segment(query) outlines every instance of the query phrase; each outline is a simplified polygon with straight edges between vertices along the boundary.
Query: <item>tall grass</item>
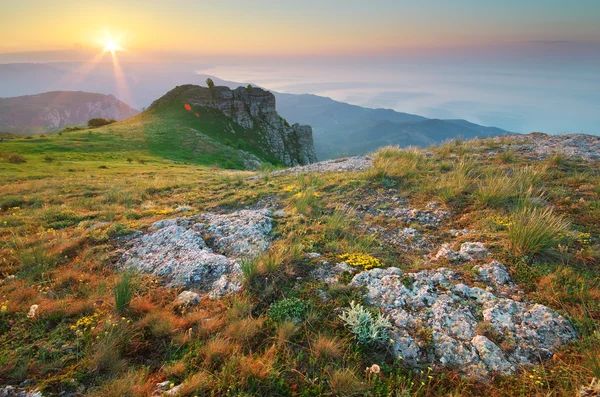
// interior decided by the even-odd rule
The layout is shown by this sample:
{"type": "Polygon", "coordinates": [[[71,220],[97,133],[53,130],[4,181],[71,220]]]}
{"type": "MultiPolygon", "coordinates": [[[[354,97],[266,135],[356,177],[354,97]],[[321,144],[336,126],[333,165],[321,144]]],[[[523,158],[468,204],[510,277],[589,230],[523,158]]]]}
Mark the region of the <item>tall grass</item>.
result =
{"type": "Polygon", "coordinates": [[[515,181],[508,176],[502,175],[489,174],[484,180],[479,182],[477,189],[474,194],[478,202],[483,205],[492,208],[500,208],[507,204],[511,198],[515,193],[515,181]]]}
{"type": "Polygon", "coordinates": [[[566,242],[569,238],[569,231],[570,223],[560,216],[556,215],[551,208],[523,207],[514,213],[508,227],[508,235],[512,248],[518,255],[531,256],[547,253],[563,242],[566,242]]]}
{"type": "Polygon", "coordinates": [[[118,313],[122,313],[126,311],[129,307],[132,296],[132,285],[131,281],[132,277],[131,273],[125,272],[115,287],[113,293],[115,301],[115,307],[118,313]]]}

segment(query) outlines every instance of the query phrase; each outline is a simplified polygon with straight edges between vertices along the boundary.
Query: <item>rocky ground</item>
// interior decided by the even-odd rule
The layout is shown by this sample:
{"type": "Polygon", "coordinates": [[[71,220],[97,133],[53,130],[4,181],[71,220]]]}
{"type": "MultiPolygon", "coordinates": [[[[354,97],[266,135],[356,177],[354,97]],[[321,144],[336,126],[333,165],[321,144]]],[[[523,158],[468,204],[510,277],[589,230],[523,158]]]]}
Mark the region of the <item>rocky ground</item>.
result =
{"type": "Polygon", "coordinates": [[[537,160],[544,159],[555,154],[561,154],[571,158],[579,158],[588,161],[596,161],[600,160],[600,137],[596,136],[581,134],[555,135],[550,135],[539,133],[534,133],[521,136],[520,135],[510,136],[507,143],[505,137],[501,137],[493,138],[494,142],[503,143],[502,150],[512,149],[519,153],[526,154],[529,158],[537,160]]]}
{"type": "MultiPolygon", "coordinates": [[[[191,182],[187,174],[176,183],[143,187],[141,212],[124,197],[85,202],[85,210],[111,202],[110,213],[104,218],[91,220],[85,211],[69,231],[87,235],[79,241],[94,241],[92,249],[76,256],[83,261],[64,274],[28,276],[40,281],[35,290],[20,294],[22,272],[0,281],[0,290],[12,295],[0,300],[11,335],[28,335],[33,328],[42,341],[60,317],[63,335],[52,345],[31,341],[32,351],[46,355],[72,351],[74,367],[52,386],[53,393],[124,395],[119,389],[135,375],[146,383],[145,396],[244,395],[392,395],[396,390],[408,395],[488,395],[570,395],[554,389],[592,394],[598,389],[586,355],[595,351],[593,322],[597,315],[598,213],[600,192],[594,184],[600,176],[595,166],[600,139],[581,135],[555,137],[535,134],[455,143],[423,152],[392,150],[384,156],[354,157],[311,164],[247,178],[211,170],[191,182]],[[508,232],[522,205],[530,205],[558,223],[563,216],[571,221],[545,252],[519,253],[508,232]],[[384,343],[363,344],[339,317],[358,301],[372,315],[383,315],[390,323],[384,343]],[[133,270],[142,281],[128,309],[116,311],[113,287],[125,270],[133,270]],[[109,346],[112,327],[123,330],[122,349],[104,361],[121,363],[110,376],[100,371],[96,359],[109,346]],[[524,167],[533,174],[519,193],[516,184],[501,185],[524,167]],[[65,307],[75,306],[71,296],[88,294],[80,312],[57,315],[65,307]],[[110,274],[93,288],[89,271],[110,274]],[[96,261],[98,245],[104,248],[111,263],[96,261]],[[117,215],[113,213],[117,200],[124,201],[117,215]],[[88,371],[101,380],[88,380],[88,371]]],[[[29,384],[16,377],[0,390],[0,396],[38,396],[35,368],[29,384]]],[[[74,213],[40,213],[45,230],[74,213]]],[[[73,195],[79,204],[85,194],[73,195]]]]}

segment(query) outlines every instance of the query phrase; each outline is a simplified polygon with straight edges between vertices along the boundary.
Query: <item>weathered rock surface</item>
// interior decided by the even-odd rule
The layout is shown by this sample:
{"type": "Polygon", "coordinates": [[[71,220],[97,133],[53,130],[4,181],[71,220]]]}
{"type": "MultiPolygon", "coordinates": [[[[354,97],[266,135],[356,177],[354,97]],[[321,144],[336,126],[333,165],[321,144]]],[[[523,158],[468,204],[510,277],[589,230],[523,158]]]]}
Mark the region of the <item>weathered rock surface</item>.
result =
{"type": "Polygon", "coordinates": [[[257,87],[248,88],[244,87],[239,87],[234,90],[224,86],[216,86],[211,89],[194,85],[183,85],[175,88],[152,104],[152,107],[174,98],[181,100],[192,105],[208,107],[218,109],[240,126],[260,132],[264,141],[260,147],[266,151],[286,165],[291,166],[310,164],[317,161],[314,146],[312,131],[310,126],[295,124],[290,126],[276,111],[276,103],[275,96],[270,92],[257,87]]]}
{"type": "Polygon", "coordinates": [[[372,304],[382,309],[390,318],[393,324],[393,350],[399,358],[411,366],[433,365],[457,370],[466,375],[481,378],[487,377],[491,372],[512,373],[521,365],[531,364],[550,358],[557,349],[576,337],[576,332],[568,320],[545,306],[524,301],[515,301],[504,294],[504,287],[512,288],[514,285],[504,266],[498,262],[492,262],[477,268],[482,287],[466,285],[459,273],[446,268],[404,274],[399,268],[375,269],[359,273],[352,279],[351,286],[366,287],[366,298],[372,304]]]}
{"type": "Polygon", "coordinates": [[[209,213],[191,217],[169,219],[156,222],[149,228],[147,233],[131,241],[122,257],[123,267],[132,268],[160,276],[168,286],[190,286],[212,297],[217,297],[238,291],[242,283],[242,274],[239,262],[242,258],[252,258],[257,256],[269,247],[272,224],[269,210],[242,210],[228,214],[215,214],[209,213]]]}
{"type": "Polygon", "coordinates": [[[193,306],[197,305],[200,301],[200,295],[192,291],[182,291],[178,296],[176,300],[176,304],[182,306],[187,306],[185,307],[193,306]]]}
{"type": "Polygon", "coordinates": [[[353,275],[359,272],[357,268],[350,266],[345,262],[342,262],[335,264],[323,261],[321,264],[310,272],[310,276],[316,280],[323,282],[327,284],[334,284],[338,282],[341,275],[345,272],[349,274],[353,275]]]}
{"type": "Polygon", "coordinates": [[[372,167],[372,158],[365,156],[359,156],[355,157],[351,157],[339,159],[322,161],[307,165],[302,166],[298,166],[291,168],[282,170],[278,170],[271,173],[272,176],[290,174],[313,173],[338,172],[358,172],[366,170],[372,167]]]}
{"type": "Polygon", "coordinates": [[[24,388],[11,386],[0,386],[0,397],[43,397],[43,394],[37,390],[33,390],[29,391],[24,388]]]}
{"type": "Polygon", "coordinates": [[[483,243],[479,242],[466,242],[461,244],[460,250],[458,251],[453,250],[449,244],[443,244],[439,251],[438,251],[434,257],[435,260],[445,259],[450,262],[457,263],[468,261],[475,261],[485,259],[489,254],[489,252],[483,243]]]}
{"type": "MultiPolygon", "coordinates": [[[[558,153],[570,158],[579,158],[588,161],[600,161],[600,137],[591,135],[581,134],[549,135],[541,133],[533,133],[526,135],[517,135],[508,137],[510,142],[504,144],[503,149],[512,149],[518,152],[528,154],[534,159],[543,159],[558,153]]],[[[507,137],[492,138],[498,142],[507,140],[507,137]]]]}

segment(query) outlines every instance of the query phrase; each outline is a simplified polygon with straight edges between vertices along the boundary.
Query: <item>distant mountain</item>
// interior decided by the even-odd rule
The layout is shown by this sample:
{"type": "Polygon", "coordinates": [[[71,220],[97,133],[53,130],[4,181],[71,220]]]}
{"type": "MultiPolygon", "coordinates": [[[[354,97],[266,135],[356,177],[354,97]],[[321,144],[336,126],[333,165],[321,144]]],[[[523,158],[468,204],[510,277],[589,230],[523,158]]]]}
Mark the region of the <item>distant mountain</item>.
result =
{"type": "MultiPolygon", "coordinates": [[[[276,96],[278,113],[292,123],[308,124],[312,126],[317,158],[324,159],[366,153],[385,145],[416,146],[426,146],[459,136],[465,138],[494,136],[509,133],[501,129],[481,126],[464,120],[432,120],[421,116],[399,112],[389,109],[372,109],[341,102],[320,96],[308,94],[290,94],[273,92],[276,96]]],[[[84,72],[82,66],[74,63],[53,63],[49,64],[0,64],[0,94],[21,95],[56,89],[83,89],[88,91],[117,94],[118,90],[114,83],[112,64],[98,64],[93,70],[84,72]]],[[[217,85],[231,87],[246,86],[248,82],[243,83],[227,81],[212,76],[195,73],[190,65],[171,65],[168,70],[148,64],[129,64],[125,76],[134,102],[144,106],[174,86],[192,83],[203,85],[207,77],[211,77],[217,85]]]]}
{"type": "Polygon", "coordinates": [[[416,115],[398,112],[388,109],[371,109],[336,101],[329,98],[307,94],[300,95],[294,94],[275,93],[279,112],[284,117],[290,121],[310,124],[313,128],[313,133],[317,155],[321,160],[351,155],[365,154],[385,145],[416,146],[423,147],[442,142],[448,139],[460,137],[467,139],[478,137],[487,137],[511,133],[496,127],[486,127],[463,120],[448,120],[430,119],[416,115]]]}
{"type": "Polygon", "coordinates": [[[39,94],[8,98],[0,98],[0,131],[4,131],[23,134],[33,134],[41,132],[53,132],[70,125],[85,125],[89,119],[99,117],[108,119],[121,120],[134,116],[139,112],[128,105],[118,100],[112,95],[108,95],[76,91],[56,91],[39,94]]]}

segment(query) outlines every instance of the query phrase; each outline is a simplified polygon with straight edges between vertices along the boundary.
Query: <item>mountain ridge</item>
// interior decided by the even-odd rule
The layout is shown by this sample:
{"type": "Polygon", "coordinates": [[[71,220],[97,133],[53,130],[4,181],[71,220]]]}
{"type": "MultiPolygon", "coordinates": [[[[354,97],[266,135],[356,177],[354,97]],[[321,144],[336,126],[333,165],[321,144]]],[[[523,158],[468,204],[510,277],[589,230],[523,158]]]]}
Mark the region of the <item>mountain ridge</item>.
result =
{"type": "Polygon", "coordinates": [[[140,112],[111,95],[78,91],[51,91],[45,93],[6,98],[0,98],[0,129],[9,132],[18,132],[26,134],[34,134],[38,132],[55,132],[69,125],[85,125],[91,118],[100,118],[122,120],[134,116],[140,112]]]}

